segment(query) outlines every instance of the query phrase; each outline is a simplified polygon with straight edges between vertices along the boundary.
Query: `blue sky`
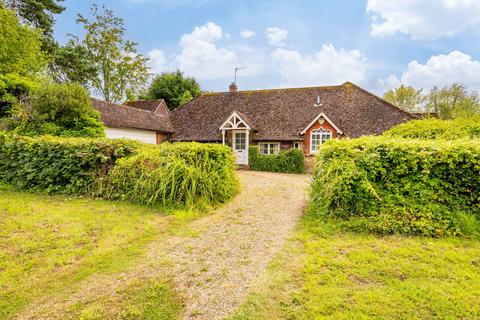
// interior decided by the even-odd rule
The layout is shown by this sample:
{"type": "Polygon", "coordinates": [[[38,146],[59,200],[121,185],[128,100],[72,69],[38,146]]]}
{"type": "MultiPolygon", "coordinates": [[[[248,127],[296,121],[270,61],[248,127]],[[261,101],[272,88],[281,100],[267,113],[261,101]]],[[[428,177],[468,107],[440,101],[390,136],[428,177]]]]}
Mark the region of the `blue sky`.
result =
{"type": "Polygon", "coordinates": [[[149,57],[152,73],[181,69],[188,75],[196,77],[204,90],[225,91],[232,79],[235,66],[248,68],[239,72],[238,83],[240,89],[252,89],[340,84],[348,80],[380,94],[387,89],[403,83],[427,90],[435,85],[440,86],[462,81],[471,90],[480,90],[480,0],[374,0],[298,1],[158,0],[117,0],[113,1],[67,0],[63,3],[68,9],[56,19],[55,36],[61,42],[65,42],[67,33],[80,35],[82,31],[75,22],[76,13],[88,14],[92,3],[103,4],[125,20],[127,38],[138,43],[139,51],[149,57]]]}

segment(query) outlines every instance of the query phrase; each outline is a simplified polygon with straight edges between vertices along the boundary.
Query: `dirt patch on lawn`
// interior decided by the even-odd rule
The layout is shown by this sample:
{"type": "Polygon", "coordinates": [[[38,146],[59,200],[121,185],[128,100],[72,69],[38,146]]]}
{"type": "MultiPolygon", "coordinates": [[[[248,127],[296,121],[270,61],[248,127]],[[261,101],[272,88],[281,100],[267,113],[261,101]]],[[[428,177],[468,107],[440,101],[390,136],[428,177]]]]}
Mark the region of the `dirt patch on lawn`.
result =
{"type": "MultiPolygon", "coordinates": [[[[191,235],[171,235],[152,244],[145,261],[126,272],[120,274],[96,276],[89,279],[73,292],[38,303],[26,310],[19,318],[26,319],[46,319],[65,318],[65,311],[76,305],[99,301],[99,297],[106,296],[113,306],[116,299],[121,301],[120,289],[133,280],[167,277],[172,278],[175,288],[184,299],[184,319],[220,319],[231,313],[243,300],[253,287],[255,278],[262,273],[268,263],[280,249],[304,210],[307,202],[307,186],[309,177],[305,175],[293,175],[245,171],[238,171],[243,189],[233,201],[218,209],[211,215],[193,222],[190,227],[193,231],[191,235]]],[[[111,315],[118,311],[112,308],[111,315]]]]}

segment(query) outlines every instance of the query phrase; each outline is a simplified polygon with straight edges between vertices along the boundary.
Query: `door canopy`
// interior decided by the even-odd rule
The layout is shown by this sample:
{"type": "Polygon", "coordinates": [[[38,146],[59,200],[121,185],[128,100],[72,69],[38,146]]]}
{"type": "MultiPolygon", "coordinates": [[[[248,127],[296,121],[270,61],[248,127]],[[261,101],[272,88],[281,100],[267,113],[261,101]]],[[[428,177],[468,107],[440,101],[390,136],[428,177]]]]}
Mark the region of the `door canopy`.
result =
{"type": "Polygon", "coordinates": [[[219,130],[225,131],[223,130],[235,130],[242,129],[251,130],[251,128],[245,119],[245,116],[241,115],[236,111],[234,111],[229,117],[221,126],[219,130]]]}

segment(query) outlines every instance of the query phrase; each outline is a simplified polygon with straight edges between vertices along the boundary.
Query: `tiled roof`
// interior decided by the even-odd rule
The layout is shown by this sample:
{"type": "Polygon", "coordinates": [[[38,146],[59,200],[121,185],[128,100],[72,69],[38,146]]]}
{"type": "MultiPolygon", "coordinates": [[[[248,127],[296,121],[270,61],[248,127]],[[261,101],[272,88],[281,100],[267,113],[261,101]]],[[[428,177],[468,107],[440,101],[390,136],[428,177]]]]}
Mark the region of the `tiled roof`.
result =
{"type": "Polygon", "coordinates": [[[169,113],[167,109],[157,102],[155,111],[149,110],[148,109],[153,107],[154,104],[149,102],[144,104],[138,103],[134,103],[135,107],[116,104],[109,102],[92,98],[92,103],[95,109],[99,110],[101,114],[101,119],[104,124],[110,127],[129,128],[167,132],[172,132],[173,129],[169,113]]]}
{"type": "Polygon", "coordinates": [[[277,140],[301,140],[301,133],[309,123],[322,112],[329,117],[338,128],[343,131],[344,136],[353,138],[365,135],[379,134],[397,124],[414,119],[412,115],[398,108],[367,91],[348,82],[342,85],[334,86],[247,91],[215,93],[209,93],[199,96],[188,103],[178,108],[171,113],[173,125],[175,129],[171,139],[178,141],[187,141],[191,140],[204,141],[218,141],[222,139],[222,135],[219,129],[222,123],[235,111],[248,122],[254,125],[254,139],[258,141],[277,140]],[[320,106],[315,106],[318,95],[320,99],[320,106]]]}

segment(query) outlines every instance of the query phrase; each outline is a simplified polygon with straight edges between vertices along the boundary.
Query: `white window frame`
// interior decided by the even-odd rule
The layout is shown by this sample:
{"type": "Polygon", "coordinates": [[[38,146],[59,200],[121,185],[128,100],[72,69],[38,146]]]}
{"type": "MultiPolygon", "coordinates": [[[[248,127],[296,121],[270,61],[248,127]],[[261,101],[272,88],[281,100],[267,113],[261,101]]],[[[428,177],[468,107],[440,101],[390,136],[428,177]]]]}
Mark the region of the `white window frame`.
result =
{"type": "Polygon", "coordinates": [[[262,142],[258,144],[259,152],[259,154],[266,155],[275,155],[279,153],[280,149],[280,143],[276,142],[262,142]],[[266,148],[262,148],[262,145],[267,145],[267,153],[263,153],[262,150],[266,148]],[[274,145],[273,149],[272,146],[272,145],[274,145]]]}
{"type": "Polygon", "coordinates": [[[293,149],[297,149],[301,150],[302,148],[302,142],[298,141],[294,141],[293,144],[293,149]]]}
{"type": "Polygon", "coordinates": [[[320,143],[318,147],[319,147],[325,143],[327,141],[332,139],[333,138],[332,131],[327,129],[321,128],[313,130],[310,133],[310,150],[311,154],[312,154],[316,153],[319,149],[320,148],[314,149],[313,141],[314,139],[313,138],[315,134],[319,134],[320,136],[319,141],[320,139],[320,143]],[[326,134],[330,135],[328,139],[324,138],[325,133],[326,134]]]}

